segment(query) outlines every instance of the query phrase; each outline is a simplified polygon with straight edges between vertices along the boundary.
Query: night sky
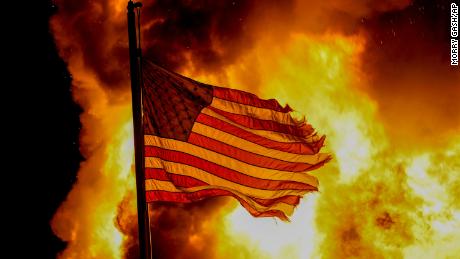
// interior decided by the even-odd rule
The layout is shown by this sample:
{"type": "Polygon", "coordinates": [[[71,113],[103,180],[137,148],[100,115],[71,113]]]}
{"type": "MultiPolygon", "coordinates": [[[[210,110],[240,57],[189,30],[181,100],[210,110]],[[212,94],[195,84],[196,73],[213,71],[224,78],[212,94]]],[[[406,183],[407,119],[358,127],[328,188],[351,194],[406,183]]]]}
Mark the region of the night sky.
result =
{"type": "Polygon", "coordinates": [[[65,249],[65,243],[53,235],[49,223],[58,206],[65,198],[76,178],[78,167],[82,158],[80,154],[78,141],[80,128],[79,115],[81,111],[78,105],[72,101],[71,85],[72,79],[63,61],[58,54],[48,24],[49,18],[58,10],[51,1],[38,1],[33,5],[34,9],[33,21],[27,28],[29,32],[27,36],[27,46],[33,45],[30,61],[27,66],[31,72],[20,81],[25,81],[25,90],[31,99],[30,106],[27,110],[29,121],[25,122],[28,133],[32,127],[36,137],[37,148],[30,162],[35,170],[31,171],[29,166],[27,173],[32,179],[31,183],[33,192],[27,196],[32,199],[32,211],[26,212],[34,214],[29,219],[35,231],[28,231],[31,235],[27,240],[32,241],[34,248],[33,252],[34,258],[55,258],[58,251],[65,249]]]}
{"type": "MultiPolygon", "coordinates": [[[[55,258],[57,252],[65,248],[65,243],[53,235],[49,223],[54,213],[66,196],[75,180],[79,165],[82,160],[78,142],[80,125],[79,116],[81,109],[73,102],[71,89],[72,79],[63,60],[58,55],[48,24],[49,19],[61,9],[50,1],[40,1],[37,14],[32,25],[28,41],[36,47],[33,60],[29,67],[36,67],[37,78],[25,78],[34,101],[28,115],[34,121],[35,133],[40,135],[38,143],[46,148],[46,152],[38,152],[34,166],[40,173],[40,177],[32,176],[40,185],[40,191],[34,193],[34,200],[40,201],[39,209],[34,212],[33,223],[39,230],[32,235],[39,245],[35,258],[55,258]]],[[[448,67],[449,57],[449,1],[418,0],[403,9],[384,13],[362,21],[370,35],[371,48],[380,49],[377,56],[371,55],[365,56],[370,68],[383,66],[389,69],[376,74],[377,77],[385,77],[390,74],[397,75],[398,71],[391,68],[402,64],[415,63],[426,64],[432,62],[437,65],[443,63],[448,67]],[[440,55],[434,56],[429,53],[433,48],[446,50],[440,55]],[[423,24],[423,30],[410,28],[414,24],[423,24]],[[418,55],[423,51],[427,55],[418,55]]],[[[212,19],[213,10],[207,10],[198,14],[177,8],[177,13],[185,15],[175,30],[191,30],[199,28],[190,40],[189,45],[206,38],[206,28],[193,25],[201,20],[212,19]]],[[[160,28],[161,31],[152,31],[152,35],[146,37],[156,37],[155,35],[164,34],[167,39],[155,46],[150,54],[173,69],[179,61],[170,57],[170,52],[161,50],[168,47],[164,42],[174,42],[180,35],[166,34],[172,28],[160,28]]],[[[193,54],[203,58],[202,62],[218,68],[222,58],[227,62],[232,62],[232,56],[218,57],[208,52],[205,44],[193,54]]],[[[390,92],[398,94],[401,89],[391,89],[391,82],[378,79],[377,82],[386,82],[388,86],[377,86],[369,92],[377,98],[384,98],[390,92]]],[[[230,28],[238,40],[232,45],[245,44],[248,39],[241,35],[237,28],[230,28]]],[[[184,48],[187,41],[181,40],[169,47],[171,52],[184,48]]],[[[162,12],[161,8],[168,9],[175,8],[166,4],[156,10],[148,8],[148,15],[154,16],[156,12],[162,12]]],[[[383,116],[384,120],[392,114],[391,107],[387,107],[390,112],[383,116]]],[[[242,16],[249,15],[243,11],[237,10],[242,16]]],[[[424,67],[420,66],[420,73],[424,73],[424,67]]],[[[222,27],[232,26],[223,22],[222,27]]],[[[225,12],[223,6],[218,12],[225,12]]],[[[354,30],[350,27],[342,30],[354,30]]]]}

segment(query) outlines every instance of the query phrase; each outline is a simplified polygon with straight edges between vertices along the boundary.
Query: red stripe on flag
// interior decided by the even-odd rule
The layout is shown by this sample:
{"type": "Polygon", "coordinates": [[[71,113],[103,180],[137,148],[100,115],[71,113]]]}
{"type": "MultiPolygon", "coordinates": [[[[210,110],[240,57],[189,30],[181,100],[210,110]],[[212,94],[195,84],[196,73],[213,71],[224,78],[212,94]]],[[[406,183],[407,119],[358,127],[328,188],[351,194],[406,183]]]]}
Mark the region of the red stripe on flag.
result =
{"type": "Polygon", "coordinates": [[[178,151],[164,149],[152,146],[145,146],[145,156],[150,157],[157,157],[164,160],[177,163],[189,165],[198,168],[218,177],[225,179],[234,183],[254,188],[268,190],[317,190],[317,188],[307,184],[291,181],[271,180],[256,178],[245,174],[222,166],[192,155],[178,151]]]}
{"type": "MultiPolygon", "coordinates": [[[[209,185],[202,181],[189,176],[180,175],[172,174],[161,168],[146,168],[146,179],[153,179],[165,181],[171,181],[176,187],[180,187],[189,188],[209,185]]],[[[265,199],[252,197],[252,199],[261,205],[266,206],[270,206],[276,203],[283,203],[291,205],[297,205],[300,199],[298,196],[292,195],[283,196],[278,198],[270,199],[265,199]]]]}
{"type": "Polygon", "coordinates": [[[296,172],[300,172],[309,170],[313,165],[307,163],[289,162],[249,152],[216,140],[202,135],[197,133],[192,132],[189,137],[188,142],[196,145],[216,152],[256,166],[273,169],[287,171],[296,172]]]}
{"type": "Polygon", "coordinates": [[[211,106],[206,107],[233,122],[248,128],[259,130],[267,130],[282,133],[288,134],[299,137],[303,138],[308,136],[314,132],[314,130],[310,125],[305,123],[301,123],[297,126],[282,124],[275,121],[269,120],[264,120],[244,115],[236,114],[224,111],[211,106]]]}
{"type": "Polygon", "coordinates": [[[197,201],[207,197],[226,196],[235,196],[230,192],[225,190],[215,189],[205,189],[207,190],[202,190],[194,192],[171,192],[159,190],[150,191],[146,191],[146,198],[147,202],[162,201],[167,201],[187,203],[197,201]]]}
{"type": "Polygon", "coordinates": [[[280,142],[263,137],[235,126],[231,124],[216,118],[203,113],[202,113],[197,117],[196,122],[198,122],[233,135],[251,142],[265,147],[295,154],[304,154],[309,155],[318,153],[320,149],[323,145],[325,138],[324,136],[317,141],[312,143],[292,142],[280,142]]]}
{"type": "Polygon", "coordinates": [[[260,212],[254,209],[250,206],[243,200],[241,200],[237,199],[241,202],[240,203],[252,216],[257,217],[277,217],[284,221],[289,221],[289,219],[282,211],[276,210],[271,210],[260,212]]]}
{"type": "Polygon", "coordinates": [[[287,105],[283,107],[279,104],[277,100],[273,99],[264,100],[259,98],[255,95],[250,93],[239,90],[219,87],[214,86],[213,93],[215,97],[229,101],[252,106],[260,108],[264,108],[286,113],[293,110],[287,105]]]}
{"type": "Polygon", "coordinates": [[[232,193],[228,191],[216,189],[208,189],[194,192],[179,192],[157,191],[146,191],[146,201],[149,202],[161,201],[168,202],[175,202],[188,203],[198,201],[208,197],[227,196],[231,196],[237,199],[243,207],[245,207],[250,213],[252,215],[256,217],[271,217],[276,216],[283,220],[289,220],[283,212],[275,210],[271,210],[263,212],[256,211],[255,209],[251,207],[248,203],[232,193]]]}
{"type": "Polygon", "coordinates": [[[186,187],[192,187],[208,185],[208,184],[202,181],[197,179],[190,176],[179,175],[170,173],[161,168],[145,168],[145,179],[153,179],[172,182],[175,186],[186,187]]]}
{"type": "Polygon", "coordinates": [[[300,198],[299,196],[291,195],[287,195],[289,196],[284,196],[277,198],[273,199],[269,199],[251,198],[254,200],[259,204],[265,206],[270,206],[276,203],[280,203],[278,202],[284,203],[295,206],[299,204],[300,200],[300,198]]]}
{"type": "MultiPolygon", "coordinates": [[[[203,186],[207,186],[208,184],[204,182],[189,176],[178,175],[174,174],[168,172],[163,169],[146,168],[146,179],[154,179],[158,180],[167,181],[171,180],[172,183],[177,187],[189,188],[203,186]]],[[[251,197],[254,201],[263,206],[270,206],[277,203],[283,203],[291,205],[297,205],[300,199],[298,196],[292,195],[283,196],[278,198],[270,199],[266,199],[251,197]]],[[[229,194],[231,192],[225,191],[229,194]]]]}

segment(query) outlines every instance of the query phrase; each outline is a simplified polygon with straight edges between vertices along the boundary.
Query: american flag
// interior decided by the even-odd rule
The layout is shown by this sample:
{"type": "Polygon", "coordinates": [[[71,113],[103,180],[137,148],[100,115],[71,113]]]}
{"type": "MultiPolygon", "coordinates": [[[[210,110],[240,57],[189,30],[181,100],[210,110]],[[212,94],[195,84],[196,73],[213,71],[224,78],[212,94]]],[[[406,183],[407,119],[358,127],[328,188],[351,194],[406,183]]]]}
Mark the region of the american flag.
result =
{"type": "Polygon", "coordinates": [[[165,69],[145,59],[142,68],[143,82],[142,90],[146,201],[191,202],[214,196],[231,196],[237,199],[246,210],[255,217],[276,217],[287,221],[303,194],[317,190],[318,180],[308,172],[321,166],[330,159],[329,154],[319,153],[326,137],[317,135],[312,126],[291,116],[292,109],[288,106],[283,107],[274,99],[264,100],[248,92],[204,84],[165,69]]]}

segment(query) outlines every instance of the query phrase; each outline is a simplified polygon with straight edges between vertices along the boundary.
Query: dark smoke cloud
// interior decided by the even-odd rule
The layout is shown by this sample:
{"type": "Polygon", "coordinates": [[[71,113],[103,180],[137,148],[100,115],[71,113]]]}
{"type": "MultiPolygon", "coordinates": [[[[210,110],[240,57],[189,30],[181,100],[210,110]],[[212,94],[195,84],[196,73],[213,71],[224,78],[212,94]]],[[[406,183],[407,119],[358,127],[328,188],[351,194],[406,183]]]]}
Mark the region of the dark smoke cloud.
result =
{"type": "MultiPolygon", "coordinates": [[[[151,4],[146,2],[143,14],[149,19],[154,19],[155,23],[144,32],[144,47],[146,55],[156,58],[158,62],[174,67],[181,67],[186,60],[185,54],[189,54],[194,64],[205,71],[214,70],[227,64],[232,63],[238,58],[242,51],[250,49],[254,40],[251,32],[248,28],[248,20],[251,14],[257,9],[275,5],[275,1],[235,1],[231,0],[219,1],[157,1],[151,4]]],[[[292,1],[283,1],[278,4],[283,10],[292,1]]]]}
{"type": "MultiPolygon", "coordinates": [[[[155,258],[169,258],[173,259],[188,258],[217,258],[216,252],[218,240],[219,225],[223,222],[217,222],[218,216],[217,210],[229,201],[225,198],[215,199],[205,200],[197,203],[176,205],[165,203],[159,203],[153,204],[150,211],[151,215],[151,230],[154,237],[152,250],[155,258]]],[[[225,242],[223,239],[219,242],[225,242]]]]}
{"type": "MultiPolygon", "coordinates": [[[[199,1],[178,0],[174,1],[143,1],[142,16],[142,45],[144,56],[170,69],[177,69],[191,61],[196,68],[206,71],[212,70],[217,71],[225,66],[234,62],[246,50],[250,50],[254,39],[251,32],[248,28],[248,22],[253,12],[267,8],[278,9],[286,13],[290,12],[292,1],[277,1],[273,0],[260,2],[231,0],[217,1],[199,1]]],[[[113,12],[111,1],[90,1],[71,0],[59,2],[59,14],[53,20],[53,25],[57,41],[65,39],[65,43],[61,44],[61,54],[66,60],[76,52],[81,51],[86,66],[93,70],[106,87],[115,88],[125,88],[128,77],[129,65],[128,61],[126,15],[124,11],[118,14],[113,12]]]]}
{"type": "Polygon", "coordinates": [[[405,8],[412,0],[383,0],[379,1],[365,0],[334,0],[326,1],[304,0],[297,0],[295,3],[294,14],[282,12],[284,16],[282,20],[278,19],[274,22],[279,23],[285,21],[284,26],[279,30],[282,32],[296,31],[321,34],[326,32],[330,32],[346,34],[358,33],[363,20],[373,17],[377,17],[388,11],[399,10],[405,8]]]}
{"type": "MultiPolygon", "coordinates": [[[[60,48],[61,55],[66,61],[76,53],[81,53],[84,64],[87,68],[94,71],[96,76],[107,86],[115,88],[120,87],[120,83],[128,81],[128,73],[123,71],[129,71],[128,55],[127,50],[127,34],[126,19],[119,19],[122,17],[114,17],[110,7],[110,1],[90,1],[70,0],[70,1],[58,1],[58,15],[52,19],[52,25],[56,39],[60,48]]],[[[127,16],[123,11],[123,17],[127,16]]]]}
{"type": "MultiPolygon", "coordinates": [[[[228,202],[228,198],[216,198],[188,204],[160,203],[161,202],[151,204],[149,213],[151,222],[152,248],[154,258],[166,258],[170,259],[191,258],[217,258],[216,248],[218,242],[227,242],[224,240],[218,240],[217,232],[221,231],[222,222],[220,221],[220,216],[223,212],[222,210],[228,202]]],[[[138,242],[137,214],[133,211],[126,208],[136,201],[135,194],[129,193],[119,206],[119,208],[116,222],[119,228],[128,238],[125,242],[124,250],[126,259],[135,259],[139,258],[138,242]]]]}
{"type": "Polygon", "coordinates": [[[418,1],[403,10],[390,12],[368,20],[364,26],[369,36],[364,57],[364,69],[371,79],[366,90],[374,100],[378,101],[379,113],[391,134],[400,144],[405,146],[441,144],[453,133],[460,131],[460,79],[460,72],[457,67],[450,66],[450,1],[424,1],[418,1]]]}

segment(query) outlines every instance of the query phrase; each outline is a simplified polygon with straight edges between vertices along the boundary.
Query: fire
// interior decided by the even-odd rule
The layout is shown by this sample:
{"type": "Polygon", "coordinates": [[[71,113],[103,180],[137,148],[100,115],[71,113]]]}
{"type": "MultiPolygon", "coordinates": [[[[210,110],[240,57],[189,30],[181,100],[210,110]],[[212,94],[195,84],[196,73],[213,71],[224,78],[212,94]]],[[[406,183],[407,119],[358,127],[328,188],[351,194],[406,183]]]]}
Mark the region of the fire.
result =
{"type": "MultiPolygon", "coordinates": [[[[265,98],[274,98],[295,108],[299,115],[306,114],[308,120],[322,134],[327,135],[326,151],[332,153],[335,158],[327,165],[314,173],[320,180],[320,192],[305,196],[289,223],[265,218],[253,218],[234,201],[202,208],[207,211],[199,214],[199,205],[190,212],[195,225],[182,233],[189,235],[179,240],[205,258],[259,258],[447,258],[459,255],[460,198],[460,130],[449,131],[443,144],[421,145],[401,146],[391,133],[399,126],[386,124],[381,117],[381,103],[368,90],[372,80],[367,73],[364,55],[368,50],[369,36],[364,32],[342,33],[337,28],[319,33],[301,29],[311,20],[306,20],[294,25],[295,31],[283,32],[282,22],[273,28],[274,32],[262,35],[261,25],[249,26],[256,36],[252,46],[228,64],[224,64],[219,70],[203,69],[190,50],[183,50],[184,62],[179,72],[204,82],[251,91],[265,98]],[[283,33],[282,43],[275,35],[283,33]]],[[[76,36],[68,31],[74,24],[58,23],[66,18],[61,17],[53,23],[56,40],[75,80],[73,91],[76,101],[85,109],[82,118],[81,149],[86,160],[82,163],[76,184],[53,218],[52,227],[57,236],[68,242],[68,247],[60,254],[60,258],[134,258],[135,252],[131,251],[136,242],[136,206],[130,97],[126,72],[127,65],[119,62],[96,64],[83,54],[88,50],[74,42],[76,36]]],[[[101,17],[107,7],[112,13],[102,31],[105,38],[92,35],[107,44],[101,56],[109,58],[113,55],[126,55],[125,0],[107,4],[90,4],[90,17],[101,17]]],[[[178,210],[163,207],[154,213],[170,210],[172,216],[187,214],[181,206],[178,210]]],[[[214,47],[220,53],[226,53],[222,43],[217,38],[214,47]]],[[[165,19],[157,17],[143,29],[148,30],[155,23],[164,23],[165,19]]],[[[334,7],[341,9],[345,7],[332,0],[334,7]]],[[[176,63],[180,59],[178,54],[171,63],[176,63]]],[[[377,10],[390,8],[382,4],[377,10]]],[[[365,12],[356,7],[356,13],[365,12]]]]}
{"type": "MultiPolygon", "coordinates": [[[[123,242],[129,239],[119,229],[116,219],[122,215],[118,209],[124,197],[135,191],[135,179],[132,167],[133,161],[133,136],[130,103],[125,102],[115,103],[110,103],[108,96],[91,74],[87,74],[84,68],[75,61],[70,68],[79,80],[79,88],[75,89],[77,101],[80,97],[86,111],[81,118],[84,127],[81,134],[81,150],[86,159],[81,165],[77,182],[70,193],[53,218],[52,226],[55,233],[69,244],[66,250],[61,254],[59,258],[123,258],[123,242]]],[[[134,194],[133,200],[123,204],[129,213],[136,211],[134,194]]]]}

